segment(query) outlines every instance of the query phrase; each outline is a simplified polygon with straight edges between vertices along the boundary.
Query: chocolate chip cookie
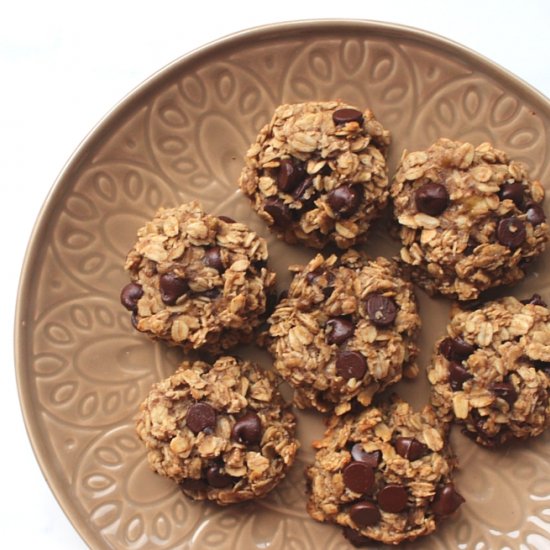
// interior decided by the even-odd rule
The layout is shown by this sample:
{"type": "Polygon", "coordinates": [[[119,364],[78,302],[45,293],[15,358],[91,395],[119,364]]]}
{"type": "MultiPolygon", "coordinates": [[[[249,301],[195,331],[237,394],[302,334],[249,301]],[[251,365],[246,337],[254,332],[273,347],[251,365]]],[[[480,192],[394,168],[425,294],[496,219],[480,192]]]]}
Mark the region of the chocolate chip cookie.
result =
{"type": "Polygon", "coordinates": [[[277,235],[292,244],[299,242],[320,249],[331,242],[344,249],[364,240],[372,220],[377,217],[386,204],[389,193],[386,162],[386,150],[390,142],[390,135],[375,118],[370,110],[361,111],[338,101],[329,101],[278,106],[270,123],[263,128],[247,153],[244,167],[239,182],[241,190],[250,198],[255,209],[277,235]]]}
{"type": "Polygon", "coordinates": [[[203,348],[213,352],[227,349],[241,342],[250,340],[254,329],[262,322],[268,298],[274,287],[275,274],[266,268],[268,254],[266,242],[243,224],[224,217],[218,217],[205,213],[197,202],[189,202],[175,208],[160,209],[152,220],[138,231],[138,240],[127,256],[125,268],[130,274],[131,282],[122,289],[121,302],[132,314],[132,324],[138,330],[158,339],[165,340],[186,350],[203,348]]]}
{"type": "Polygon", "coordinates": [[[523,278],[527,264],[542,252],[548,239],[548,226],[542,206],[545,191],[539,181],[530,179],[525,166],[517,161],[510,161],[507,155],[485,142],[477,147],[469,143],[440,139],[425,151],[404,152],[391,187],[395,218],[399,225],[399,233],[402,243],[401,260],[411,273],[414,280],[431,294],[439,293],[462,300],[476,299],[481,292],[492,287],[515,283],[523,278]]]}
{"type": "Polygon", "coordinates": [[[430,407],[415,413],[407,403],[397,400],[393,404],[371,407],[356,415],[332,416],[323,439],[313,444],[317,450],[314,464],[307,469],[308,497],[307,511],[317,521],[335,523],[344,527],[344,534],[353,544],[360,545],[374,541],[390,544],[397,544],[433,532],[440,520],[454,513],[464,500],[454,487],[452,475],[456,462],[444,438],[444,430],[430,407]]]}
{"type": "Polygon", "coordinates": [[[447,329],[447,335],[438,341],[431,364],[428,368],[428,377],[432,387],[431,401],[439,416],[447,422],[455,420],[462,425],[465,433],[484,446],[496,446],[512,439],[523,439],[541,434],[550,423],[550,310],[537,294],[522,303],[511,297],[488,303],[473,311],[457,310],[447,329]]]}
{"type": "Polygon", "coordinates": [[[417,371],[415,360],[418,351],[415,340],[420,324],[415,298],[411,284],[403,280],[395,263],[384,258],[369,260],[350,249],[342,257],[317,255],[307,266],[291,266],[295,274],[286,298],[282,299],[269,319],[268,348],[275,359],[275,368],[294,389],[294,402],[300,408],[313,407],[322,412],[335,408],[336,415],[347,412],[355,399],[368,406],[374,394],[401,379],[403,372],[409,377],[414,377],[417,371]]]}
{"type": "Polygon", "coordinates": [[[274,488],[282,479],[293,462],[298,445],[295,436],[295,417],[283,400],[277,388],[277,377],[271,372],[263,371],[253,364],[226,356],[220,358],[212,365],[200,361],[183,363],[172,376],[154,385],[146,399],[141,405],[137,420],[137,433],[147,448],[149,464],[154,471],[179,483],[183,493],[195,500],[211,500],[223,505],[261,497],[274,488]]]}

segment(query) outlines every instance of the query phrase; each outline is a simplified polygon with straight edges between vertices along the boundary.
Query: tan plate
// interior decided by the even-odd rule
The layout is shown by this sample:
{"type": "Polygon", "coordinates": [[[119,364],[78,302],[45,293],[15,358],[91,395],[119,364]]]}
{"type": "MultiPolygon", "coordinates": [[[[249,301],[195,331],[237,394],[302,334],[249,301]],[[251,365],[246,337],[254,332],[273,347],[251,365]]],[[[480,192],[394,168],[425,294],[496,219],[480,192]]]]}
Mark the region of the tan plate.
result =
{"type": "MultiPolygon", "coordinates": [[[[550,103],[532,88],[480,56],[447,40],[403,27],[362,21],[311,21],[269,26],[228,37],[179,59],[139,87],[93,130],[65,167],[39,217],[26,258],[19,296],[16,325],[17,370],[20,396],[32,445],[45,475],[60,504],[87,543],[94,548],[214,548],[333,549],[347,547],[339,529],[314,522],[305,514],[303,467],[313,457],[308,443],[322,432],[321,416],[311,413],[300,414],[300,436],[304,447],[290,477],[266,500],[225,509],[186,501],[171,483],[150,472],[133,429],[133,414],[152,383],[172,371],[181,355],[151,341],[131,330],[129,317],[119,304],[119,290],[126,279],[121,266],[137,229],[161,205],[173,205],[191,198],[199,199],[207,210],[245,221],[262,234],[269,235],[235,185],[244,151],[278,103],[339,98],[361,107],[370,106],[393,134],[392,169],[403,148],[422,148],[439,136],[492,142],[528,164],[534,175],[550,182],[549,143],[550,103]]],[[[457,482],[468,503],[437,534],[411,545],[415,548],[547,548],[550,543],[550,443],[547,436],[500,453],[478,448],[458,432],[453,437],[462,469],[457,482]]],[[[435,338],[443,332],[450,304],[445,300],[431,300],[419,292],[423,322],[421,366],[426,364],[435,338]]],[[[269,239],[272,263],[278,272],[280,290],[288,283],[287,264],[307,259],[312,253],[269,239]]],[[[526,281],[512,290],[522,298],[536,290],[550,299],[549,253],[545,255],[526,281]]],[[[427,385],[423,371],[417,381],[398,388],[416,407],[427,401],[427,385]]],[[[393,254],[395,247],[380,228],[371,238],[367,250],[373,254],[393,254]]],[[[256,355],[267,366],[268,357],[251,350],[242,353],[256,355]]]]}

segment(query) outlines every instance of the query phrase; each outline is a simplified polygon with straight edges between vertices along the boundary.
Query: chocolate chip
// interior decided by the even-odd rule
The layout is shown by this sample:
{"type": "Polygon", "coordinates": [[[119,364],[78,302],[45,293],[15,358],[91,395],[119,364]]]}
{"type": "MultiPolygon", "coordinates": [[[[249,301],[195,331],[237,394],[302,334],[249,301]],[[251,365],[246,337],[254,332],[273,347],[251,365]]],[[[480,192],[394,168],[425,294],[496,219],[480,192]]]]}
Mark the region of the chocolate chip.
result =
{"type": "Polygon", "coordinates": [[[439,351],[444,357],[450,361],[460,362],[468,358],[475,350],[474,346],[468,343],[459,337],[455,338],[447,337],[439,344],[439,351]]]}
{"type": "Polygon", "coordinates": [[[526,231],[524,223],[516,217],[512,216],[501,220],[498,225],[497,230],[497,237],[499,242],[503,245],[513,249],[518,248],[525,241],[526,235],[526,231]]]}
{"type": "Polygon", "coordinates": [[[225,269],[222,259],[220,246],[215,246],[207,249],[205,252],[203,259],[203,264],[208,267],[216,269],[221,274],[225,269]]]}
{"type": "Polygon", "coordinates": [[[372,468],[364,463],[360,462],[351,462],[343,469],[343,479],[345,486],[354,492],[362,494],[367,493],[373,488],[374,482],[374,472],[372,468]]]}
{"type": "Polygon", "coordinates": [[[139,330],[138,327],[138,318],[137,311],[133,311],[131,315],[131,323],[134,329],[139,330]]]}
{"type": "Polygon", "coordinates": [[[306,172],[304,164],[300,161],[296,159],[285,158],[280,160],[280,165],[277,176],[277,185],[280,190],[286,193],[292,192],[300,182],[305,178],[306,172]]]}
{"type": "Polygon", "coordinates": [[[546,303],[538,293],[536,293],[531,296],[533,297],[523,300],[521,300],[521,303],[525,305],[536,305],[544,307],[548,307],[546,303]]]}
{"type": "Polygon", "coordinates": [[[380,490],[377,496],[377,500],[379,505],[382,510],[392,513],[398,513],[405,509],[407,505],[408,495],[407,490],[403,486],[395,484],[390,484],[385,486],[382,490],[380,490]]]}
{"type": "Polygon", "coordinates": [[[528,208],[526,214],[527,221],[533,225],[538,225],[544,222],[546,218],[544,211],[540,205],[536,204],[531,204],[528,208]]]}
{"type": "Polygon", "coordinates": [[[186,425],[195,435],[207,429],[213,430],[216,425],[216,413],[213,407],[207,403],[203,402],[198,402],[191,405],[186,414],[186,425]]]}
{"type": "Polygon", "coordinates": [[[511,408],[512,407],[518,396],[517,392],[512,384],[508,382],[496,382],[491,385],[490,389],[494,393],[496,397],[501,398],[507,402],[511,408]]]}
{"type": "Polygon", "coordinates": [[[438,516],[446,516],[451,514],[457,510],[461,504],[465,502],[465,500],[454,488],[453,484],[448,484],[436,491],[436,494],[431,506],[434,513],[438,516]]]}
{"type": "Polygon", "coordinates": [[[518,208],[522,209],[524,204],[523,185],[518,182],[512,183],[507,183],[501,186],[499,193],[500,200],[504,200],[508,199],[513,201],[518,208]]]}
{"type": "Polygon", "coordinates": [[[236,223],[236,221],[228,216],[220,215],[219,217],[218,215],[218,219],[224,221],[225,223],[232,224],[236,223]]]}
{"type": "Polygon", "coordinates": [[[353,351],[343,351],[338,353],[336,360],[336,368],[337,374],[346,380],[352,379],[353,378],[357,380],[362,379],[366,371],[367,367],[365,359],[361,353],[353,351]]]}
{"type": "Polygon", "coordinates": [[[302,180],[293,192],[292,195],[294,199],[298,200],[302,200],[303,197],[307,189],[308,189],[312,186],[313,182],[313,178],[309,177],[306,177],[306,178],[302,180]]]}
{"type": "Polygon", "coordinates": [[[167,305],[174,305],[179,297],[188,291],[189,287],[186,280],[177,276],[172,273],[166,273],[160,276],[159,287],[162,301],[167,305]]]}
{"type": "Polygon", "coordinates": [[[429,451],[428,447],[420,442],[416,439],[411,437],[400,437],[396,439],[394,446],[397,453],[401,456],[411,461],[417,460],[428,453],[429,451]]]}
{"type": "Polygon", "coordinates": [[[335,111],[332,116],[333,120],[336,125],[344,124],[350,122],[356,122],[362,125],[363,121],[363,114],[359,111],[355,109],[351,108],[342,108],[335,111]]]}
{"type": "Polygon", "coordinates": [[[343,535],[354,547],[359,548],[370,547],[374,546],[378,547],[378,543],[369,538],[362,535],[354,529],[350,527],[345,527],[343,530],[343,535]]]}
{"type": "Polygon", "coordinates": [[[457,362],[451,361],[448,368],[450,386],[453,391],[458,391],[462,390],[464,383],[468,380],[472,379],[473,375],[463,366],[457,362]]]}
{"type": "Polygon", "coordinates": [[[374,525],[380,521],[381,515],[376,505],[371,502],[366,501],[362,501],[353,505],[349,510],[349,515],[352,520],[359,528],[363,528],[374,525]]]}
{"type": "Polygon", "coordinates": [[[213,300],[217,298],[221,295],[221,290],[215,287],[214,288],[207,290],[204,291],[199,294],[199,296],[203,296],[211,300],[213,300]]]}
{"type": "Polygon", "coordinates": [[[424,184],[415,191],[415,203],[418,210],[423,213],[433,216],[437,216],[443,212],[447,207],[449,203],[449,196],[445,187],[439,183],[429,182],[424,184]]]}
{"type": "Polygon", "coordinates": [[[326,324],[326,340],[328,344],[335,344],[340,345],[343,343],[353,335],[355,328],[353,323],[348,319],[344,317],[336,317],[328,320],[326,324]]]}
{"type": "Polygon", "coordinates": [[[363,194],[363,189],[358,185],[342,185],[329,192],[327,196],[327,200],[330,207],[337,217],[345,218],[351,216],[358,208],[361,202],[363,194]]]}
{"type": "Polygon", "coordinates": [[[137,308],[137,303],[143,295],[143,290],[141,285],[134,282],[132,282],[123,287],[120,296],[120,300],[123,306],[130,311],[135,311],[137,308]]]}
{"type": "Polygon", "coordinates": [[[292,223],[292,214],[289,207],[281,199],[273,198],[267,198],[264,205],[264,209],[273,219],[274,225],[278,227],[283,229],[292,223]]]}
{"type": "Polygon", "coordinates": [[[376,468],[380,463],[382,458],[382,454],[380,450],[369,452],[365,451],[361,443],[355,443],[351,449],[351,454],[354,461],[361,462],[371,467],[372,468],[376,468]]]}
{"type": "Polygon", "coordinates": [[[249,411],[237,420],[231,431],[231,438],[236,441],[246,444],[251,444],[260,443],[262,436],[262,426],[260,417],[254,411],[249,411]]]}
{"type": "Polygon", "coordinates": [[[393,323],[397,314],[397,306],[395,302],[392,298],[379,294],[372,294],[367,297],[366,302],[367,315],[374,325],[380,327],[387,327],[393,323]]]}
{"type": "Polygon", "coordinates": [[[235,480],[233,477],[221,472],[220,466],[216,465],[212,465],[207,469],[206,474],[206,478],[210,486],[216,488],[225,488],[233,484],[235,480]]]}

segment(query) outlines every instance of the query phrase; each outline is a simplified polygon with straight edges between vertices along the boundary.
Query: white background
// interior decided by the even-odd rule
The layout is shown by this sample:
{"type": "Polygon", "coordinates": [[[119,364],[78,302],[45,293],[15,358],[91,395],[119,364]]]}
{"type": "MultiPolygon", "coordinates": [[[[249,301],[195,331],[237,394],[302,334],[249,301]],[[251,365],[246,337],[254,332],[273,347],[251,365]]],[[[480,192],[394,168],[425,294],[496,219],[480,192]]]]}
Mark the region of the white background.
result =
{"type": "Polygon", "coordinates": [[[9,549],[65,550],[86,547],[60,509],[40,472],[27,438],[18,403],[13,360],[13,320],[19,274],[30,232],[41,205],[63,164],[86,134],[111,107],[149,75],[181,55],[219,37],[257,25],[295,19],[322,18],[352,18],[382,20],[414,26],[446,36],[473,49],[515,73],[550,97],[550,2],[529,0],[474,1],[463,0],[459,2],[366,0],[339,2],[284,0],[226,1],[218,6],[215,2],[173,1],[45,1],[3,0],[0,6],[0,195],[2,306],[0,310],[0,416],[2,433],[0,503],[1,547],[9,549]]]}

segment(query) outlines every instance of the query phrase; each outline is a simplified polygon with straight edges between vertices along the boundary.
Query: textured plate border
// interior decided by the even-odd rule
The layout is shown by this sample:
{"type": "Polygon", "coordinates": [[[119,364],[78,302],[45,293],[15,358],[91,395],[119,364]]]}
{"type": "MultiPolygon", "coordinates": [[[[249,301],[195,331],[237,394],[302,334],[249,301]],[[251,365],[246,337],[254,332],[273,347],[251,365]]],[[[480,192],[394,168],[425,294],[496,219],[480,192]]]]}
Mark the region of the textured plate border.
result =
{"type": "Polygon", "coordinates": [[[150,77],[119,102],[91,131],[74,152],[62,170],[44,203],[33,229],[23,264],[16,309],[15,326],[15,356],[17,381],[20,401],[28,434],[34,451],[43,473],[56,498],[73,525],[88,545],[95,547],[100,546],[105,542],[90,525],[81,520],[64,482],[48,464],[51,460],[45,440],[48,434],[40,431],[37,422],[33,421],[36,411],[33,406],[35,397],[29,389],[29,382],[32,375],[29,368],[28,356],[31,343],[26,328],[25,314],[28,308],[33,275],[29,268],[42,257],[37,237],[47,228],[50,218],[56,207],[70,187],[72,173],[88,156],[90,147],[109,135],[111,127],[127,115],[135,102],[145,98],[153,89],[181,69],[199,64],[204,57],[228,47],[236,47],[245,42],[297,35],[304,36],[308,34],[317,36],[326,31],[332,32],[336,30],[374,32],[391,37],[404,37],[417,42],[437,44],[443,53],[457,57],[495,78],[506,80],[513,92],[524,97],[544,111],[550,110],[549,102],[542,94],[514,75],[475,52],[448,39],[423,31],[403,26],[379,22],[351,20],[307,20],[263,26],[231,35],[206,45],[174,61],[150,77]]]}

